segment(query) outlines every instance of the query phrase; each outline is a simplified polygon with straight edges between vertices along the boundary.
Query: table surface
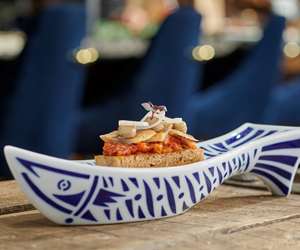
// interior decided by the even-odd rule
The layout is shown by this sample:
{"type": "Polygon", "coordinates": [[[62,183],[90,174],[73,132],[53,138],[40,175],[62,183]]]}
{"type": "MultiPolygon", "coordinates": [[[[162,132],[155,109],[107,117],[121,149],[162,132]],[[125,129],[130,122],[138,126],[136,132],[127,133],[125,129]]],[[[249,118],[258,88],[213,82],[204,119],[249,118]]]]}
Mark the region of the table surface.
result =
{"type": "Polygon", "coordinates": [[[211,196],[181,216],[152,221],[126,224],[91,226],[74,226],[70,227],[56,225],[48,220],[31,206],[14,181],[1,181],[0,186],[0,249],[75,249],[128,249],[132,250],[139,249],[151,250],[166,249],[245,249],[249,250],[266,249],[300,249],[300,195],[292,195],[287,198],[273,197],[266,191],[224,185],[214,191],[211,196]]]}

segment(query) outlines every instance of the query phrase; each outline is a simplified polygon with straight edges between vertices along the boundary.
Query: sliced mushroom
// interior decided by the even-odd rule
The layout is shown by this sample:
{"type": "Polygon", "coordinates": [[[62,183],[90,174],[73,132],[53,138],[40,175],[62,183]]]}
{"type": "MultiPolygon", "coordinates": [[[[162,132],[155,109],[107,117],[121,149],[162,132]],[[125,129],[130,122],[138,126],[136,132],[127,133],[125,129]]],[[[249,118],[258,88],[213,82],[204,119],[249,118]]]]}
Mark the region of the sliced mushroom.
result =
{"type": "Polygon", "coordinates": [[[164,142],[166,139],[168,135],[168,132],[159,132],[157,133],[152,137],[145,142],[164,142]]]}
{"type": "Polygon", "coordinates": [[[198,140],[191,135],[187,134],[184,133],[180,131],[175,129],[171,129],[169,132],[170,135],[182,137],[189,140],[196,142],[200,141],[198,140]]]}
{"type": "Polygon", "coordinates": [[[180,121],[182,122],[176,123],[174,125],[174,129],[175,129],[182,132],[186,134],[187,132],[187,125],[184,121],[180,121]]]}
{"type": "Polygon", "coordinates": [[[153,130],[149,129],[145,130],[141,130],[137,131],[136,136],[134,138],[126,139],[122,140],[122,142],[129,144],[138,143],[146,141],[155,135],[157,133],[153,130]]]}
{"type": "Polygon", "coordinates": [[[98,136],[105,142],[117,142],[118,140],[118,138],[119,134],[117,130],[112,132],[111,132],[107,134],[102,135],[98,136]]]}
{"type": "Polygon", "coordinates": [[[127,138],[132,138],[136,136],[136,127],[134,126],[127,126],[121,125],[120,127],[119,125],[118,132],[120,137],[127,138]]]}

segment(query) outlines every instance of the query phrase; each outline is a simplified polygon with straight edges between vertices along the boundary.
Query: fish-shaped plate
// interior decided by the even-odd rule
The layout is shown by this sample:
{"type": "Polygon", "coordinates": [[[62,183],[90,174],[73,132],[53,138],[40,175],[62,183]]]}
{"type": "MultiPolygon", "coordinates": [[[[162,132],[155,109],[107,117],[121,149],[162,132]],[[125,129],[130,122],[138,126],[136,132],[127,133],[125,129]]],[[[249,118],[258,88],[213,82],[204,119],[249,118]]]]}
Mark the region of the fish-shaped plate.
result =
{"type": "Polygon", "coordinates": [[[198,146],[204,149],[206,160],[182,166],[161,168],[122,168],[102,166],[96,166],[94,160],[80,161],[73,161],[56,158],[32,152],[11,146],[6,146],[4,150],[8,164],[16,180],[28,198],[40,212],[55,223],[69,225],[122,223],[157,219],[182,214],[207,197],[210,193],[227,179],[235,175],[250,172],[262,179],[273,195],[282,196],[287,196],[291,191],[293,180],[299,163],[300,149],[300,128],[264,125],[246,123],[235,130],[217,138],[199,143],[198,146]]]}

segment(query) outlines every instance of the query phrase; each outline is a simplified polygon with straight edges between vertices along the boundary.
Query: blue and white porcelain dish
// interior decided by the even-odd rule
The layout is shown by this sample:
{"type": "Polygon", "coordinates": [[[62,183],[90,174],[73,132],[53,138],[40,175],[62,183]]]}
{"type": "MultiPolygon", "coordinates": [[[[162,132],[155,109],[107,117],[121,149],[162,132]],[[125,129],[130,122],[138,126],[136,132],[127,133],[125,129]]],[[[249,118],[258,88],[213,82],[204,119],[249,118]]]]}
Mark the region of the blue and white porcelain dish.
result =
{"type": "Polygon", "coordinates": [[[262,179],[273,195],[286,196],[290,194],[294,177],[299,164],[300,148],[300,128],[252,124],[246,123],[232,132],[217,138],[199,143],[198,146],[204,148],[206,160],[188,165],[162,168],[122,168],[102,166],[96,166],[94,160],[82,161],[73,161],[56,158],[32,152],[11,146],[6,146],[4,150],[8,164],[16,180],[28,198],[41,213],[55,223],[69,225],[102,224],[131,222],[156,219],[178,215],[187,211],[196,204],[206,198],[210,193],[227,179],[235,175],[250,172],[262,179]]]}

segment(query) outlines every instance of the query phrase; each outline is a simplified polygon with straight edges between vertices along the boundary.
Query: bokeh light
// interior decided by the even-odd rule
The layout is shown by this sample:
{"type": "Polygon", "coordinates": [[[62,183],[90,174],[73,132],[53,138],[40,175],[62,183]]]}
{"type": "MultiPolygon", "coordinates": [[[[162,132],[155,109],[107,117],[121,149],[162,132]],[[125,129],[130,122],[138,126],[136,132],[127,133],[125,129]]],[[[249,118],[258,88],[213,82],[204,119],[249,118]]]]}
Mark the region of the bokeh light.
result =
{"type": "Polygon", "coordinates": [[[294,42],[289,42],[285,44],[284,49],[284,53],[287,57],[291,58],[295,58],[299,56],[300,54],[300,45],[298,43],[294,42]]]}
{"type": "Polygon", "coordinates": [[[192,54],[193,58],[198,61],[208,61],[214,58],[215,56],[215,50],[213,46],[205,44],[207,45],[204,45],[198,46],[193,49],[192,54]]]}
{"type": "Polygon", "coordinates": [[[92,63],[98,60],[99,58],[99,53],[97,49],[93,48],[86,48],[84,49],[80,49],[76,52],[75,57],[76,61],[81,64],[87,64],[92,63]]]}

